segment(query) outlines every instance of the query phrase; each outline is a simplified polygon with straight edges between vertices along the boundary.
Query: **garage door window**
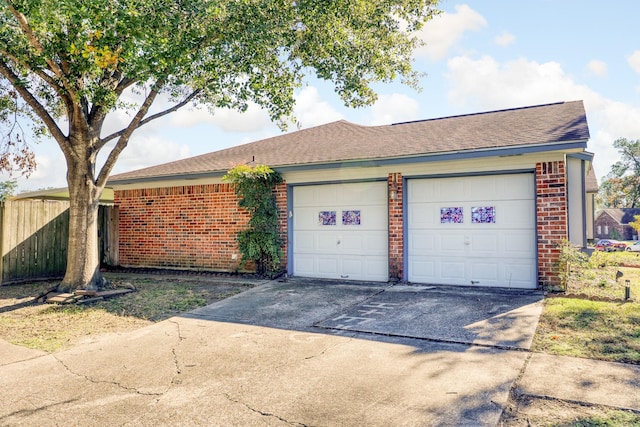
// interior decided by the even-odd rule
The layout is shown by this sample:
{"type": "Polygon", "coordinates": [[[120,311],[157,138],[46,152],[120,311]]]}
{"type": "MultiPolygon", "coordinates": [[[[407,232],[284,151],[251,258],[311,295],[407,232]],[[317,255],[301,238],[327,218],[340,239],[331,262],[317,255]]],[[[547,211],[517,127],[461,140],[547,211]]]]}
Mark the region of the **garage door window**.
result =
{"type": "Polygon", "coordinates": [[[319,222],[318,220],[319,225],[324,226],[335,226],[336,224],[336,211],[321,211],[318,216],[319,222]]]}
{"type": "Polygon", "coordinates": [[[462,207],[450,207],[446,208],[440,208],[440,220],[441,224],[448,224],[450,223],[459,224],[464,222],[464,211],[462,207]]]}
{"type": "Polygon", "coordinates": [[[495,207],[491,206],[485,207],[471,207],[471,213],[472,223],[495,223],[496,221],[495,211],[495,207]]]}
{"type": "Polygon", "coordinates": [[[342,211],[342,224],[347,226],[360,225],[361,221],[361,214],[360,210],[350,210],[346,211],[342,211]]]}

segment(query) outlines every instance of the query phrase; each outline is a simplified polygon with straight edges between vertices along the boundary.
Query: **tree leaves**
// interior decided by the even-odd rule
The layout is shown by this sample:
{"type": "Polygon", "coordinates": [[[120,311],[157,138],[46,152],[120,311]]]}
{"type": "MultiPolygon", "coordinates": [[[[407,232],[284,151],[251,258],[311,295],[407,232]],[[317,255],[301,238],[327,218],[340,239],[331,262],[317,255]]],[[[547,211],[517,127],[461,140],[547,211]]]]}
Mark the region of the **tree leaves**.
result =
{"type": "Polygon", "coordinates": [[[14,195],[17,189],[17,182],[14,178],[13,180],[4,181],[0,182],[0,202],[4,202],[8,198],[14,195]]]}
{"type": "Polygon", "coordinates": [[[619,151],[621,157],[619,161],[613,164],[609,173],[603,180],[599,187],[598,198],[599,204],[606,208],[631,208],[640,207],[640,140],[628,140],[625,138],[618,138],[613,144],[615,148],[619,151]]]}

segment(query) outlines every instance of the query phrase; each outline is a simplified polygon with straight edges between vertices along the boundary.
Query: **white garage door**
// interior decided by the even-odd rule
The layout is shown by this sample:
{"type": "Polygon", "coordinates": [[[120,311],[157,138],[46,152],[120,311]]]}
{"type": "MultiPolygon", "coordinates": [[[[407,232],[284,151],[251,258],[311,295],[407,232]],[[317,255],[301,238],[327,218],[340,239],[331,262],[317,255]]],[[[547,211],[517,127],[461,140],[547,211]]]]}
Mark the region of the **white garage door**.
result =
{"type": "Polygon", "coordinates": [[[495,286],[521,288],[536,288],[535,208],[533,174],[508,174],[501,175],[408,180],[407,196],[408,278],[410,282],[458,285],[495,286]]]}
{"type": "Polygon", "coordinates": [[[388,281],[388,224],[387,189],[386,182],[366,182],[364,183],[334,184],[293,187],[293,264],[294,276],[355,280],[388,281]]]}

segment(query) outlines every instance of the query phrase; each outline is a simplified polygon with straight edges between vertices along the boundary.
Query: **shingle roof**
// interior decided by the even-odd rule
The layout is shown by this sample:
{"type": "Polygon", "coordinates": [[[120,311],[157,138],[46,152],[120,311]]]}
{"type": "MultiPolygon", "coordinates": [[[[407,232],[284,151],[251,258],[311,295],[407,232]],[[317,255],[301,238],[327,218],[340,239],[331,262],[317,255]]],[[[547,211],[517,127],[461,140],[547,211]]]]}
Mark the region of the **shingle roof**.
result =
{"type": "Polygon", "coordinates": [[[602,213],[606,213],[620,224],[627,224],[630,222],[634,221],[634,217],[637,215],[640,215],[640,208],[604,208],[598,216],[599,217],[602,213]]]}
{"type": "Polygon", "coordinates": [[[186,159],[112,176],[109,183],[152,178],[166,178],[215,172],[224,172],[236,165],[251,161],[275,167],[400,158],[467,151],[543,145],[564,142],[584,142],[590,138],[583,101],[573,101],[441,118],[378,126],[361,126],[343,120],[266,139],[186,159]]]}

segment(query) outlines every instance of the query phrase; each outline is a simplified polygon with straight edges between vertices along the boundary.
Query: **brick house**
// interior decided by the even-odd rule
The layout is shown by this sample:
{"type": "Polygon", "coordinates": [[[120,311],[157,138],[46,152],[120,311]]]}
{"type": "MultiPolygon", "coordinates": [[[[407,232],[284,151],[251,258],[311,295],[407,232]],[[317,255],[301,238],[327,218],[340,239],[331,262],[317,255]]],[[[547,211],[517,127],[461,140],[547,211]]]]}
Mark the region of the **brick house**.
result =
{"type": "Polygon", "coordinates": [[[112,176],[109,182],[119,214],[119,255],[120,265],[230,271],[239,266],[235,233],[245,225],[246,215],[238,210],[232,187],[220,179],[231,166],[244,163],[267,164],[282,174],[284,181],[276,190],[283,234],[286,271],[291,275],[338,279],[531,288],[556,282],[554,267],[559,252],[555,244],[564,238],[584,248],[593,231],[593,198],[588,196],[589,179],[595,181],[591,165],[593,155],[586,151],[589,132],[583,102],[574,101],[380,126],[365,126],[339,121],[187,159],[112,176]]]}
{"type": "Polygon", "coordinates": [[[594,224],[596,238],[601,239],[638,240],[638,232],[631,227],[628,223],[634,221],[635,216],[640,214],[640,208],[607,208],[600,211],[597,215],[594,224]]]}

